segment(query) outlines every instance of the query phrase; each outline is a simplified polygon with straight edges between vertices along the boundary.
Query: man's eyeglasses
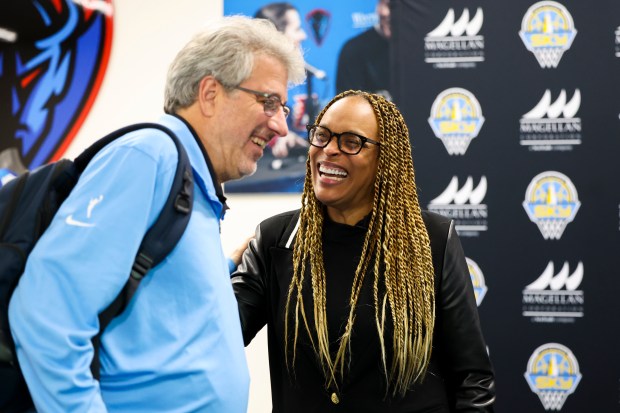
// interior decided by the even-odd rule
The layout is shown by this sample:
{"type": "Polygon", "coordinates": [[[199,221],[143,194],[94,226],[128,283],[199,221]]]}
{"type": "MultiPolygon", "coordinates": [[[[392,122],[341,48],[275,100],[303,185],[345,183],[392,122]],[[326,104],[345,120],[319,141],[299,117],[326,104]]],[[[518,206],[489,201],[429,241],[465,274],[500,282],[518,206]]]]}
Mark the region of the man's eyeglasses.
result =
{"type": "Polygon", "coordinates": [[[369,143],[380,146],[380,143],[371,139],[356,134],[351,132],[335,133],[325,127],[317,125],[307,125],[308,135],[309,141],[312,146],[323,148],[327,146],[333,137],[337,137],[337,144],[340,151],[346,154],[355,155],[359,153],[364,146],[365,143],[369,143]]]}
{"type": "Polygon", "coordinates": [[[280,107],[281,107],[284,113],[285,119],[290,113],[290,109],[282,103],[280,98],[276,95],[258,91],[253,90],[238,86],[234,87],[234,88],[256,96],[258,101],[263,104],[264,113],[268,116],[271,117],[275,115],[280,107]]]}

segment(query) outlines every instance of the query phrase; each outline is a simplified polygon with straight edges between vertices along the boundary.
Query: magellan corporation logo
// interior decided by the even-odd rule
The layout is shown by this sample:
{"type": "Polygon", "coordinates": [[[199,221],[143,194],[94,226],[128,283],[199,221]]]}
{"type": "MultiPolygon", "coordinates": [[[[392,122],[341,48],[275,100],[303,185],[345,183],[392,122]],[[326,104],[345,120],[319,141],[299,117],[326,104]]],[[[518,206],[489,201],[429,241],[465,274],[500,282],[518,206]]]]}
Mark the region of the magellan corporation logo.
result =
{"type": "Polygon", "coordinates": [[[483,231],[487,231],[487,222],[488,214],[487,205],[482,203],[487,191],[487,181],[485,176],[482,176],[477,186],[473,188],[473,180],[471,176],[468,177],[463,187],[459,189],[457,176],[453,176],[450,182],[444,191],[438,196],[429,202],[428,208],[430,211],[438,213],[454,220],[457,232],[462,236],[476,236],[483,231]]]}
{"type": "Polygon", "coordinates": [[[556,100],[552,102],[551,93],[548,88],[540,100],[533,109],[523,115],[520,121],[520,144],[528,147],[532,151],[571,150],[573,146],[581,144],[582,134],[581,119],[575,116],[580,107],[581,101],[581,92],[576,88],[571,98],[567,103],[567,94],[563,88],[556,100]]]}
{"type": "Polygon", "coordinates": [[[558,343],[547,343],[537,348],[530,357],[524,376],[532,391],[538,395],[542,403],[545,410],[561,410],[566,398],[575,391],[582,377],[577,360],[570,349],[558,343]]]}
{"type": "Polygon", "coordinates": [[[475,295],[476,303],[479,308],[487,292],[488,288],[485,281],[484,275],[477,263],[473,260],[467,257],[466,256],[466,261],[471,279],[475,295]]]}
{"type": "Polygon", "coordinates": [[[558,65],[563,53],[569,49],[577,33],[571,15],[565,7],[559,3],[552,1],[543,1],[534,4],[528,9],[523,18],[521,28],[519,34],[527,49],[533,53],[542,68],[554,68],[558,65]]]}
{"type": "Polygon", "coordinates": [[[484,37],[478,34],[483,24],[483,11],[479,7],[471,20],[469,11],[466,7],[456,22],[454,9],[450,8],[441,23],[425,36],[425,62],[432,63],[435,68],[474,68],[478,62],[484,62],[484,37]]]}
{"type": "Polygon", "coordinates": [[[472,139],[477,136],[485,120],[479,103],[473,94],[467,90],[460,88],[449,88],[440,93],[436,98],[431,108],[430,116],[428,121],[436,137],[442,141],[450,155],[461,155],[465,153],[472,139]]]}
{"type": "Polygon", "coordinates": [[[522,205],[530,218],[531,221],[537,224],[540,231],[545,239],[560,239],[567,224],[572,222],[581,204],[575,187],[570,179],[565,175],[559,172],[553,171],[548,171],[539,174],[533,178],[527,188],[524,201],[522,205]]]}
{"type": "Polygon", "coordinates": [[[543,323],[548,322],[556,322],[569,323],[574,322],[575,318],[580,318],[584,316],[584,292],[578,289],[583,279],[584,273],[583,264],[581,260],[571,274],[568,262],[565,262],[560,271],[554,275],[554,263],[550,260],[543,272],[533,283],[526,286],[523,292],[523,317],[530,317],[531,321],[543,323]]]}

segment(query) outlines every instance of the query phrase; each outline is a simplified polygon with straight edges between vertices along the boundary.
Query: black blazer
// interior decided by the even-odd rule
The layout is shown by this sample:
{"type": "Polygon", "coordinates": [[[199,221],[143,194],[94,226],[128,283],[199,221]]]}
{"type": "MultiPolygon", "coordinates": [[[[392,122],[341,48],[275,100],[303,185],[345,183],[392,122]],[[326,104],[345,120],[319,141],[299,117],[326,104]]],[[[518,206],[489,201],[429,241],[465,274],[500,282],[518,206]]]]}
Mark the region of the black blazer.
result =
{"type": "MultiPolygon", "coordinates": [[[[482,334],[472,284],[461,245],[451,220],[430,212],[422,213],[430,237],[435,277],[436,301],[436,317],[432,355],[428,371],[421,384],[417,384],[402,397],[387,393],[376,331],[361,337],[355,337],[351,366],[338,388],[325,388],[325,378],[300,320],[300,334],[294,369],[288,370],[284,354],[284,314],[287,295],[293,269],[292,259],[293,245],[299,211],[290,211],[267,219],[258,226],[255,238],[244,253],[242,262],[232,277],[233,287],[238,303],[244,339],[246,346],[267,323],[273,412],[492,412],[495,395],[494,373],[482,334]]],[[[368,317],[357,314],[354,328],[356,334],[359,320],[367,318],[374,327],[374,308],[366,312],[368,317]]],[[[352,237],[363,240],[364,229],[361,234],[352,233],[352,237]]],[[[351,231],[359,231],[359,227],[349,227],[351,231]]],[[[392,348],[386,341],[386,351],[392,348]]]]}

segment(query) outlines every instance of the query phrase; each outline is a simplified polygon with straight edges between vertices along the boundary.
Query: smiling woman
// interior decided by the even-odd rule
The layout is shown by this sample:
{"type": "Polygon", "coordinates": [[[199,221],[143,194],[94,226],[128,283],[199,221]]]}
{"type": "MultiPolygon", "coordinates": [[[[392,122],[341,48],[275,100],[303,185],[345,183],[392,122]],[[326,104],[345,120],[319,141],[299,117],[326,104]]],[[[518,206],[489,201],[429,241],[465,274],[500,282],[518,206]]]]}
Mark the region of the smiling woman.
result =
{"type": "Polygon", "coordinates": [[[315,196],[326,208],[327,213],[332,220],[343,224],[354,225],[371,211],[373,203],[375,178],[379,159],[379,146],[366,143],[357,146],[355,154],[349,154],[342,150],[344,137],[351,141],[352,136],[369,140],[365,136],[377,137],[378,142],[378,126],[371,104],[361,96],[355,95],[334,102],[321,118],[317,131],[341,130],[337,140],[325,138],[321,145],[316,144],[322,134],[311,133],[311,147],[309,153],[312,181],[315,196]]]}
{"type": "Polygon", "coordinates": [[[335,97],[317,117],[316,124],[309,127],[310,148],[300,210],[277,215],[262,222],[232,277],[246,346],[266,323],[269,328],[268,338],[273,412],[320,412],[339,411],[372,412],[449,412],[458,410],[492,412],[495,395],[494,375],[480,327],[475,298],[463,251],[452,220],[420,210],[407,127],[397,107],[379,95],[349,90],[335,97]]]}

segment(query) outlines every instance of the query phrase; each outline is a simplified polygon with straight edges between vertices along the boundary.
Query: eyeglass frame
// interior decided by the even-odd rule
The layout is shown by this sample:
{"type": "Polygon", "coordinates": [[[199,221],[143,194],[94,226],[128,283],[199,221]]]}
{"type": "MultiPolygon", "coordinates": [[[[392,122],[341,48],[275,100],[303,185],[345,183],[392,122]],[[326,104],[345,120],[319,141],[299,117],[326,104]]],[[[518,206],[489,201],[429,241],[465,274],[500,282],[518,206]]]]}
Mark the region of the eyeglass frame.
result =
{"type": "Polygon", "coordinates": [[[324,126],[316,124],[307,124],[306,127],[308,134],[308,140],[311,145],[318,148],[323,148],[327,147],[333,138],[336,137],[338,149],[343,153],[349,155],[356,155],[360,153],[366,143],[370,143],[381,147],[381,143],[372,139],[366,137],[353,132],[347,131],[341,133],[337,133],[333,132],[328,128],[324,126]],[[348,135],[352,135],[360,139],[362,143],[360,146],[358,151],[354,153],[348,152],[342,149],[341,144],[341,139],[342,135],[348,135]],[[329,132],[330,136],[323,146],[318,145],[314,143],[311,137],[312,135],[312,129],[315,129],[319,127],[329,132]]]}
{"type": "Polygon", "coordinates": [[[276,115],[278,108],[276,105],[276,103],[280,105],[284,114],[284,117],[287,118],[291,112],[289,108],[282,102],[280,97],[276,94],[259,91],[254,90],[239,86],[234,86],[233,89],[240,90],[252,94],[256,96],[258,102],[263,104],[263,109],[266,116],[272,117],[276,115]],[[274,104],[273,110],[268,109],[267,106],[269,102],[273,102],[274,104]],[[257,98],[262,98],[265,100],[261,101],[257,98]]]}

